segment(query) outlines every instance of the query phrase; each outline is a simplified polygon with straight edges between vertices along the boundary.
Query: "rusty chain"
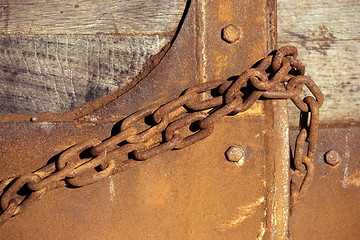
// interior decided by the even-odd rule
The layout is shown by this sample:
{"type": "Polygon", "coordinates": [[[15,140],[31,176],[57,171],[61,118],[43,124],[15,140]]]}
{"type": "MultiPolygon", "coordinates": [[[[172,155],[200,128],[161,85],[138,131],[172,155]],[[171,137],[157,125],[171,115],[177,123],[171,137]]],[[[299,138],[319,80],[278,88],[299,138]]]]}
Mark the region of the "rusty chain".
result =
{"type": "Polygon", "coordinates": [[[285,46],[258,62],[254,67],[248,69],[234,80],[222,80],[206,82],[189,88],[178,98],[163,104],[155,104],[139,111],[129,116],[122,121],[119,133],[103,141],[96,139],[90,139],[74,146],[63,152],[57,160],[34,172],[15,178],[8,179],[0,182],[0,205],[1,209],[0,226],[13,216],[17,215],[31,202],[40,198],[48,191],[61,187],[67,186],[80,187],[94,183],[139,162],[150,158],[172,149],[180,149],[193,144],[207,137],[212,133],[215,123],[222,117],[246,111],[259,99],[291,99],[301,112],[300,132],[296,140],[294,161],[296,173],[302,173],[304,177],[301,185],[292,195],[292,203],[296,202],[305,192],[314,173],[313,161],[317,146],[317,136],[319,113],[319,109],[323,103],[323,95],[314,82],[308,77],[304,75],[305,67],[297,58],[297,48],[290,46],[285,46]],[[303,85],[307,87],[314,96],[300,97],[303,85]],[[80,157],[84,152],[88,152],[89,157],[80,157]]]}

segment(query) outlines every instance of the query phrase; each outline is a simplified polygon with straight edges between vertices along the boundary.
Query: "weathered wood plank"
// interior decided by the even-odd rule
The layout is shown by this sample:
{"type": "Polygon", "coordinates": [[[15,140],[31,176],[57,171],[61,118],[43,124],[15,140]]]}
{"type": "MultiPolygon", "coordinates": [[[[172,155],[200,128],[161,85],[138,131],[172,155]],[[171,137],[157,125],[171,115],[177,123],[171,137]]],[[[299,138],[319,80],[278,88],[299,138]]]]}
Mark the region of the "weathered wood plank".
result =
{"type": "Polygon", "coordinates": [[[167,1],[169,0],[133,0],[129,1],[109,0],[69,0],[65,1],[51,0],[2,0],[0,3],[0,29],[3,34],[115,34],[123,33],[126,34],[139,34],[170,33],[176,28],[181,17],[184,9],[185,0],[167,1]]]}
{"type": "MultiPolygon", "coordinates": [[[[295,45],[299,50],[300,58],[307,64],[307,74],[313,78],[322,90],[325,96],[325,103],[321,110],[321,124],[325,125],[330,124],[344,124],[360,122],[360,99],[358,95],[360,90],[360,70],[359,66],[360,44],[360,20],[359,16],[360,8],[360,1],[356,0],[305,0],[297,1],[283,0],[278,2],[278,31],[279,45],[295,45]]],[[[297,124],[298,111],[291,107],[292,118],[290,123],[295,127],[297,124]]]]}
{"type": "Polygon", "coordinates": [[[343,39],[359,39],[360,33],[359,22],[360,2],[357,0],[300,0],[296,1],[288,0],[278,0],[278,25],[279,41],[292,41],[322,39],[327,37],[321,34],[321,29],[326,28],[329,34],[331,33],[334,38],[338,40],[343,39]]]}
{"type": "Polygon", "coordinates": [[[5,113],[9,112],[24,113],[35,113],[47,111],[58,112],[70,109],[86,102],[93,100],[101,95],[113,92],[129,83],[141,70],[145,65],[148,58],[158,53],[166,42],[166,39],[155,36],[140,36],[110,38],[106,37],[86,37],[58,36],[0,36],[0,112],[5,113]]]}
{"type": "Polygon", "coordinates": [[[127,85],[145,68],[150,69],[149,63],[172,39],[184,11],[186,0],[168,1],[163,0],[151,1],[144,0],[122,1],[109,0],[77,1],[30,0],[26,1],[16,0],[0,0],[0,114],[19,113],[64,112],[93,100],[102,95],[111,93],[127,85]]]}

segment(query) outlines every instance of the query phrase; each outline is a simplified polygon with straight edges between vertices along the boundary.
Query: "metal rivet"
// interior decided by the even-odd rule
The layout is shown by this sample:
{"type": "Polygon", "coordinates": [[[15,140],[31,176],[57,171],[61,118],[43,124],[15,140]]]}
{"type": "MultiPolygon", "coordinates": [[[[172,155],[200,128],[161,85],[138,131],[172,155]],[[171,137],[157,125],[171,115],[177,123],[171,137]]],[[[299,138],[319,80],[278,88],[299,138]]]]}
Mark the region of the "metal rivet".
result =
{"type": "Polygon", "coordinates": [[[236,26],[232,24],[229,25],[223,28],[221,32],[221,36],[223,40],[229,43],[233,43],[239,40],[242,35],[242,31],[236,26]]]}
{"type": "Polygon", "coordinates": [[[231,146],[226,152],[226,156],[228,160],[228,161],[235,162],[236,162],[242,165],[244,163],[245,159],[245,149],[242,147],[238,145],[234,145],[236,146],[231,146]]]}
{"type": "Polygon", "coordinates": [[[36,122],[37,120],[37,118],[35,117],[33,117],[31,118],[30,119],[31,122],[36,122]]]}
{"type": "Polygon", "coordinates": [[[335,151],[335,150],[331,150],[325,153],[325,162],[330,165],[333,166],[335,166],[340,163],[340,158],[338,152],[335,151]]]}

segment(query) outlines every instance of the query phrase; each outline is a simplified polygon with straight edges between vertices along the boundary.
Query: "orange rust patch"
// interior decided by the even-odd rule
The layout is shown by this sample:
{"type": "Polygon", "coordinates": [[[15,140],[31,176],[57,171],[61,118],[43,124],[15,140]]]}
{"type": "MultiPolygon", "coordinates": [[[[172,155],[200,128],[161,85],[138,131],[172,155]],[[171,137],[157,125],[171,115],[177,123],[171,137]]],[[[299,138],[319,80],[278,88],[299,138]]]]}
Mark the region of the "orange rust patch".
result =
{"type": "Polygon", "coordinates": [[[171,187],[167,178],[163,175],[158,173],[155,169],[150,169],[153,171],[149,171],[143,168],[142,168],[140,172],[140,177],[138,186],[139,192],[138,190],[139,196],[143,197],[144,204],[148,205],[159,206],[165,204],[167,200],[171,195],[171,187]],[[156,185],[152,184],[156,181],[156,185]]]}
{"type": "Polygon", "coordinates": [[[233,11],[235,9],[233,5],[233,1],[228,0],[224,0],[226,1],[222,1],[219,5],[218,12],[218,19],[221,21],[232,21],[235,19],[234,15],[235,15],[233,11]]]}

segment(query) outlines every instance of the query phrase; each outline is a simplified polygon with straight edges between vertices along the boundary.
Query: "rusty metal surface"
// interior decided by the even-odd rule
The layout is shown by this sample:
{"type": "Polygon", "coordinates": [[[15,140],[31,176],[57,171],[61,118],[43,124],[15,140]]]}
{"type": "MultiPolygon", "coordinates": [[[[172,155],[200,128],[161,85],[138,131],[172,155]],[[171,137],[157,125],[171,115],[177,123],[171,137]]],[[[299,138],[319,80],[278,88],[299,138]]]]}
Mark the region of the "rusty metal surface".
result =
{"type": "MultiPolygon", "coordinates": [[[[288,118],[287,101],[279,99],[265,102],[264,109],[265,109],[266,119],[265,129],[267,129],[265,141],[267,154],[266,168],[267,198],[266,196],[267,206],[266,231],[264,235],[264,239],[287,239],[289,234],[289,228],[288,223],[290,212],[290,195],[289,178],[290,180],[289,163],[290,157],[288,153],[289,139],[288,133],[289,129],[288,118]]],[[[268,50],[269,52],[277,48],[277,4],[276,0],[269,0],[267,3],[267,14],[268,50]]]]}
{"type": "Polygon", "coordinates": [[[267,160],[265,165],[267,173],[266,179],[267,187],[267,217],[266,222],[267,230],[265,235],[265,239],[287,239],[289,228],[288,224],[290,211],[290,192],[289,149],[289,131],[287,105],[286,100],[273,100],[265,103],[266,125],[265,123],[266,134],[265,143],[267,160]]]}
{"type": "MultiPolygon", "coordinates": [[[[281,211],[275,214],[270,213],[269,202],[276,198],[267,192],[285,181],[270,184],[266,182],[273,179],[272,165],[276,159],[266,162],[264,110],[262,104],[257,104],[247,113],[232,118],[224,117],[214,130],[214,134],[202,142],[188,148],[165,153],[122,173],[84,188],[76,189],[60,189],[51,192],[40,201],[28,206],[28,209],[12,222],[5,223],[1,237],[5,239],[63,239],[67,238],[84,239],[112,239],[116,238],[137,239],[260,239],[275,226],[281,233],[277,236],[283,236],[286,226],[283,220],[278,226],[272,225],[270,217],[281,220],[281,211]],[[244,145],[248,152],[247,158],[241,167],[231,162],[226,161],[225,152],[232,145],[244,145]]],[[[194,1],[185,20],[184,24],[174,44],[157,67],[144,80],[112,102],[72,123],[8,123],[0,125],[6,137],[2,141],[11,148],[4,147],[1,162],[6,170],[1,172],[3,179],[26,172],[30,169],[35,170],[69,147],[90,137],[107,138],[113,124],[126,116],[155,102],[171,99],[178,96],[187,87],[216,78],[224,78],[238,74],[266,55],[268,48],[267,1],[242,2],[235,1],[194,1]],[[232,22],[240,27],[243,35],[235,42],[230,44],[221,39],[221,29],[232,22]]],[[[274,202],[286,204],[287,200],[280,197],[274,202]]],[[[284,141],[278,139],[280,144],[284,147],[284,141]]],[[[275,203],[271,207],[279,207],[275,203]]],[[[273,153],[279,151],[273,148],[273,153]]]]}
{"type": "Polygon", "coordinates": [[[206,81],[216,79],[221,79],[236,75],[248,68],[259,59],[259,56],[264,57],[268,53],[267,44],[269,40],[267,25],[268,15],[267,0],[242,1],[232,0],[212,1],[200,0],[195,2],[197,14],[196,13],[197,39],[197,49],[199,60],[199,65],[200,81],[206,81]],[[223,29],[230,24],[235,25],[239,32],[239,39],[233,43],[228,43],[221,38],[223,29]]]}
{"type": "MultiPolygon", "coordinates": [[[[304,71],[299,69],[302,64],[296,57],[298,52],[292,47],[283,47],[258,62],[257,66],[247,70],[233,80],[211,81],[199,84],[189,88],[180,96],[166,103],[151,105],[128,116],[119,123],[118,131],[114,131],[111,137],[103,141],[98,138],[90,138],[71,147],[63,152],[52,162],[34,172],[29,172],[16,178],[5,179],[0,182],[0,204],[2,211],[0,218],[0,226],[10,219],[10,211],[14,217],[18,214],[31,202],[44,196],[46,192],[63,186],[80,187],[95,183],[119,171],[123,171],[142,160],[149,159],[173,149],[181,149],[197,143],[211,135],[215,126],[223,117],[247,111],[261,97],[290,98],[301,109],[306,107],[302,112],[301,116],[306,115],[305,124],[302,128],[296,142],[295,155],[295,169],[306,173],[304,180],[298,192],[293,192],[292,196],[302,195],[312,173],[313,156],[316,150],[318,110],[323,100],[322,94],[311,79],[303,75],[304,71]],[[315,97],[306,97],[303,102],[299,97],[301,84],[313,86],[315,97]],[[203,93],[216,92],[219,94],[203,100],[203,93]],[[303,151],[305,140],[308,144],[308,151],[303,151]],[[308,112],[312,113],[308,122],[308,112]]],[[[276,142],[281,141],[287,133],[286,129],[278,127],[279,131],[274,137],[280,138],[276,142]]],[[[234,147],[227,151],[229,161],[233,159],[232,155],[234,147]]],[[[281,178],[283,170],[277,174],[275,178],[281,178]]],[[[237,157],[239,164],[242,157],[237,157]]],[[[283,109],[274,112],[282,113],[283,109]]],[[[278,109],[274,103],[274,109],[278,109]]]]}
{"type": "Polygon", "coordinates": [[[232,239],[239,237],[246,239],[255,239],[261,232],[265,215],[265,206],[264,165],[266,161],[262,133],[264,118],[260,115],[245,115],[241,117],[227,118],[220,122],[212,136],[202,142],[182,150],[168,152],[160,156],[101,182],[79,189],[61,189],[50,192],[42,200],[33,203],[19,216],[4,224],[2,230],[2,239],[37,239],[49,238],[54,239],[115,239],[119,236],[128,239],[232,239]],[[232,144],[239,144],[246,147],[249,151],[243,166],[239,166],[225,159],[225,150],[232,144]],[[228,133],[226,137],[219,138],[223,132],[228,133]],[[252,125],[251,130],[247,129],[248,124],[252,125]]]}
{"type": "MultiPolygon", "coordinates": [[[[316,169],[314,177],[309,186],[308,193],[295,207],[290,218],[290,231],[292,239],[360,239],[360,230],[359,226],[360,212],[359,202],[360,196],[360,163],[359,159],[360,151],[359,144],[360,146],[360,127],[347,127],[345,128],[337,128],[319,129],[319,138],[318,151],[316,155],[314,164],[316,169]],[[330,150],[337,151],[340,162],[334,166],[327,163],[326,155],[330,150]]],[[[291,131],[292,140],[298,131],[291,131]]]]}

